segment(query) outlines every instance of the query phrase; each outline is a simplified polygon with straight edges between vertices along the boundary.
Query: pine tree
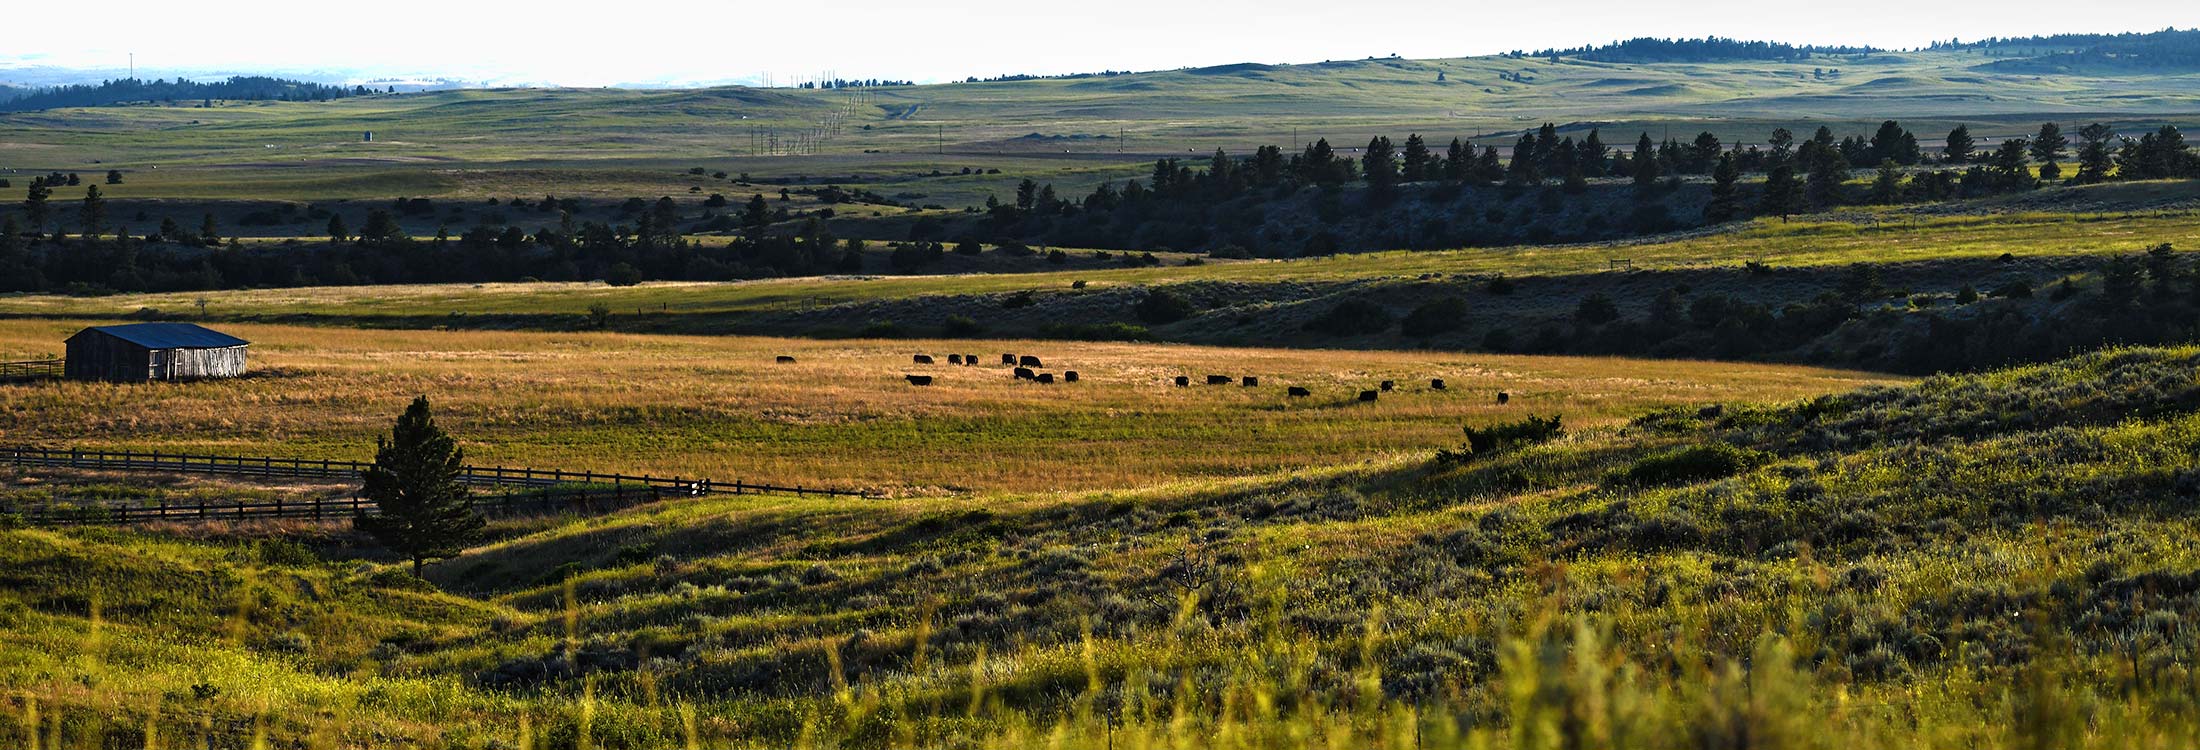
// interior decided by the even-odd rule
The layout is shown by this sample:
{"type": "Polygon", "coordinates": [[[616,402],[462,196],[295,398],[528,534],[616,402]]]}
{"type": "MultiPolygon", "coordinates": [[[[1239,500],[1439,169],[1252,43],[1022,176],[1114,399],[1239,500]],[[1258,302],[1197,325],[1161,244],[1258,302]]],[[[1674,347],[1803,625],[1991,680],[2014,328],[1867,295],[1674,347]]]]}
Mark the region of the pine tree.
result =
{"type": "Polygon", "coordinates": [[[1793,157],[1795,140],[1792,132],[1785,128],[1777,128],[1769,135],[1768,144],[1767,162],[1768,166],[1786,163],[1793,157]]]}
{"type": "Polygon", "coordinates": [[[1948,134],[1944,154],[1944,160],[1949,163],[1960,164],[1967,163],[1972,160],[1975,143],[1966,125],[1959,125],[1948,134]]]}
{"type": "Polygon", "coordinates": [[[2077,154],[2079,168],[2074,180],[2082,184],[2098,183],[2107,179],[2113,164],[2114,153],[2109,144],[2115,136],[2112,130],[2104,124],[2094,123],[2081,129],[2080,138],[2084,142],[2077,154]]]}
{"type": "Polygon", "coordinates": [[[345,241],[350,233],[348,227],[340,214],[332,214],[327,225],[327,232],[332,242],[340,243],[345,241]]]}
{"type": "Polygon", "coordinates": [[[1992,158],[1992,165],[2005,189],[2032,189],[2038,186],[2030,170],[2027,156],[2029,144],[2025,138],[2013,138],[2004,141],[1997,148],[1992,158]]]}
{"type": "Polygon", "coordinates": [[[1633,182],[1639,193],[1653,188],[1660,174],[1660,168],[1654,144],[1645,131],[1639,138],[1632,159],[1632,170],[1633,182]]]}
{"type": "Polygon", "coordinates": [[[375,462],[364,474],[363,495],[374,503],[379,514],[358,516],[354,524],[385,546],[412,561],[414,574],[419,576],[426,560],[452,557],[477,538],[485,523],[459,479],[463,465],[463,450],[434,422],[426,396],[416,398],[384,439],[378,436],[375,462]]]}
{"type": "Polygon", "coordinates": [[[88,185],[79,210],[79,230],[86,238],[93,238],[105,231],[107,214],[106,203],[98,185],[88,185]]]}
{"type": "Polygon", "coordinates": [[[1821,145],[1813,149],[1808,167],[1807,186],[1808,197],[1812,204],[1819,207],[1836,205],[1842,202],[1842,184],[1848,179],[1851,167],[1838,149],[1821,145]]]}
{"type": "Polygon", "coordinates": [[[1609,173],[1607,164],[1610,150],[1602,141],[1599,130],[1593,128],[1577,148],[1576,158],[1582,172],[1586,177],[1601,177],[1609,173]]]}
{"type": "Polygon", "coordinates": [[[1778,216],[1785,220],[1800,208],[1799,186],[1793,172],[1793,167],[1784,163],[1773,165],[1769,172],[1759,206],[1759,213],[1778,216]]]}
{"type": "Polygon", "coordinates": [[[34,178],[29,185],[26,199],[23,204],[25,214],[30,223],[30,228],[33,234],[43,234],[51,213],[50,200],[52,192],[42,178],[34,178]]]}
{"type": "Polygon", "coordinates": [[[203,215],[202,222],[199,233],[200,244],[204,247],[212,247],[218,244],[220,236],[218,225],[213,214],[209,212],[203,215]]]}
{"type": "Polygon", "coordinates": [[[1711,190],[1711,199],[1705,207],[1705,219],[1712,223],[1722,223],[1740,217],[1741,207],[1738,182],[1740,171],[1733,154],[1730,152],[1722,155],[1713,171],[1713,184],[1711,190]]]}
{"type": "Polygon", "coordinates": [[[1467,180],[1474,166],[1474,151],[1471,145],[1455,137],[1449,144],[1444,162],[1443,176],[1447,181],[1460,182],[1467,180]]]}
{"type": "Polygon", "coordinates": [[[1900,202],[1902,195],[1902,176],[1898,162],[1891,157],[1881,160],[1873,185],[1872,196],[1873,202],[1883,205],[1890,205],[1900,202]]]}
{"type": "Polygon", "coordinates": [[[1385,135],[1372,138],[1362,157],[1362,166],[1363,176],[1373,194],[1380,196],[1387,196],[1395,187],[1398,177],[1396,159],[1392,143],[1385,135]]]}
{"type": "Polygon", "coordinates": [[[1513,150],[1506,176],[1508,182],[1514,184],[1531,184],[1540,182],[1541,176],[1537,161],[1537,143],[1534,134],[1523,134],[1513,150]]]}
{"type": "Polygon", "coordinates": [[[1501,165],[1501,158],[1495,146],[1486,146],[1482,150],[1471,173],[1472,180],[1479,184],[1487,184],[1503,178],[1504,171],[1501,165]]]}
{"type": "Polygon", "coordinates": [[[1424,139],[1419,134],[1409,134],[1402,151],[1402,179],[1406,182],[1418,182],[1431,179],[1431,154],[1424,139]]]}

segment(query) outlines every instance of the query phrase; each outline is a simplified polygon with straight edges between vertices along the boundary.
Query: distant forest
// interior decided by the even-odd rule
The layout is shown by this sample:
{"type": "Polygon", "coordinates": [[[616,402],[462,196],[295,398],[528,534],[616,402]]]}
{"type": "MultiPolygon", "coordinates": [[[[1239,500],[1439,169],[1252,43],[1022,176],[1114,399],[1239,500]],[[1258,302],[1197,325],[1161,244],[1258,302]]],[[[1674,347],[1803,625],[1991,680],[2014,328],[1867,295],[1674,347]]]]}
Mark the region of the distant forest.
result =
{"type": "Polygon", "coordinates": [[[1775,42],[1738,40],[1713,36],[1697,39],[1636,38],[1600,46],[1585,46],[1567,49],[1546,49],[1529,54],[1513,53],[1517,57],[1568,57],[1601,62],[1708,62],[1734,60],[1775,60],[1806,59],[1814,55],[1831,54],[1849,55],[1875,53],[1883,50],[1872,47],[1794,45],[1775,42]]]}
{"type": "Polygon", "coordinates": [[[215,82],[196,82],[181,78],[148,80],[132,78],[105,81],[96,85],[70,85],[45,88],[0,88],[0,112],[31,111],[67,107],[88,107],[140,102],[175,102],[196,100],[295,101],[323,101],[378,92],[363,86],[348,87],[260,76],[238,76],[215,82]]]}
{"type": "Polygon", "coordinates": [[[1969,42],[1952,41],[1934,44],[1933,49],[1979,50],[1989,53],[2007,53],[2023,57],[1992,63],[1993,67],[2024,70],[2041,70],[2068,66],[2106,65],[2139,69],[2200,70],[2200,29],[2180,30],[2172,28],[2150,33],[2080,34],[2017,38],[1991,38],[1969,42]]]}

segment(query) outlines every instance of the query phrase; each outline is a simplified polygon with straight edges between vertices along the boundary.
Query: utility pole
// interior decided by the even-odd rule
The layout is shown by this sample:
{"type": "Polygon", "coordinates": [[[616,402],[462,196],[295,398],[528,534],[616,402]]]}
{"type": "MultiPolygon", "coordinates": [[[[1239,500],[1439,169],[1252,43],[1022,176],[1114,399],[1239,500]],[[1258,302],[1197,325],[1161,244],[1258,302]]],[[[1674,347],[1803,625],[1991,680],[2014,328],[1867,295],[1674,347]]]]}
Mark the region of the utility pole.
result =
{"type": "Polygon", "coordinates": [[[130,77],[133,81],[136,80],[134,60],[134,52],[129,53],[129,65],[130,77]]]}

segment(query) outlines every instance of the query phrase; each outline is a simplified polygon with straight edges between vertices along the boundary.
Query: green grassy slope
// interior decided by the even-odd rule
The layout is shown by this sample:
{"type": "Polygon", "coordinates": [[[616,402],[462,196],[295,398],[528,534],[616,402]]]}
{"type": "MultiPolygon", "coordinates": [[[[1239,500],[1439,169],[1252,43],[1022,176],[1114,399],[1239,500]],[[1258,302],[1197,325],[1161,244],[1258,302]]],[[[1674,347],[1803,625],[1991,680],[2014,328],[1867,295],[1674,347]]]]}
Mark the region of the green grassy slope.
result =
{"type": "Polygon", "coordinates": [[[148,709],[172,741],[266,729],[278,739],[429,732],[415,721],[469,724],[448,746],[633,747],[687,743],[822,746],[1159,747],[1182,735],[1213,747],[1568,747],[1625,737],[1626,747],[1837,747],[1919,742],[2018,748],[2047,735],[2059,747],[2171,747],[2195,729],[2193,612],[2200,588],[2190,500],[2200,473],[2200,350],[2120,350],[2044,365],[1776,405],[1681,410],[1454,462],[1422,459],[1140,491],[849,504],[732,498],[681,502],[568,524],[476,549],[430,576],[480,605],[241,546],[90,533],[5,532],[10,586],[0,587],[0,629],[49,647],[34,663],[0,670],[18,720],[0,734],[135,738],[148,709]],[[276,622],[338,608],[369,624],[305,644],[257,641],[276,622]],[[204,664],[273,664],[258,679],[303,688],[237,695],[226,671],[211,698],[174,688],[206,679],[204,664]],[[171,576],[207,569],[259,596],[163,596],[171,576]],[[103,615],[59,585],[60,569],[93,571],[103,615]],[[202,661],[128,656],[177,642],[208,644],[202,661]]]}
{"type": "Polygon", "coordinates": [[[1156,156],[1327,138],[1345,147],[1379,134],[1428,133],[1440,138],[1514,132],[1544,122],[1605,125],[1614,143],[1638,129],[1683,137],[1706,126],[1729,140],[1761,140],[1774,125],[1829,124],[1844,132],[1865,132],[1881,118],[1900,118],[1928,137],[1964,119],[1984,138],[2028,132],[2041,118],[2156,123],[2200,112],[2200,75],[2139,72],[2012,74],[1976,67],[1987,60],[1965,51],[1815,57],[1806,61],[1632,64],[1483,57],[1436,60],[1367,60],[1284,66],[1247,65],[1094,78],[937,85],[850,92],[729,88],[691,91],[487,90],[356,98],[320,103],[225,103],[212,109],[154,106],[61,110],[0,116],[0,166],[20,172],[120,167],[138,172],[186,170],[146,197],[276,195],[247,186],[266,180],[289,185],[289,198],[330,198],[358,194],[354,187],[312,184],[320,175],[340,174],[383,183],[405,194],[497,195],[565,185],[560,195],[597,187],[590,170],[681,169],[698,164],[764,175],[831,175],[886,164],[920,173],[1006,159],[1036,159],[1074,169],[1085,162],[1133,163],[1156,156]],[[832,125],[812,156],[761,156],[751,146],[752,131],[788,140],[832,125]]]}

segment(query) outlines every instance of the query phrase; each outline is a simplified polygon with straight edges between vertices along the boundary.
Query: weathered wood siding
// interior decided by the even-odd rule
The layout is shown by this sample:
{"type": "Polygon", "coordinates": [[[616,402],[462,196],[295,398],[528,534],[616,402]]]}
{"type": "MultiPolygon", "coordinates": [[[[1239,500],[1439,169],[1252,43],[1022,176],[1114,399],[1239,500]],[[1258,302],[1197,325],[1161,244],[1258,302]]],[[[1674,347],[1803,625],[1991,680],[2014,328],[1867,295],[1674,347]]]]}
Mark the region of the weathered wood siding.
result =
{"type": "Polygon", "coordinates": [[[247,370],[248,348],[243,346],[222,348],[149,350],[127,341],[95,331],[89,331],[68,341],[65,374],[69,379],[138,382],[153,380],[185,380],[243,376],[247,370]]]}
{"type": "Polygon", "coordinates": [[[129,342],[94,331],[87,331],[68,340],[66,348],[65,376],[75,380],[142,381],[149,379],[149,351],[129,342]]]}
{"type": "Polygon", "coordinates": [[[175,380],[236,377],[246,374],[247,348],[242,346],[213,349],[185,349],[169,350],[170,371],[164,379],[175,380]]]}

